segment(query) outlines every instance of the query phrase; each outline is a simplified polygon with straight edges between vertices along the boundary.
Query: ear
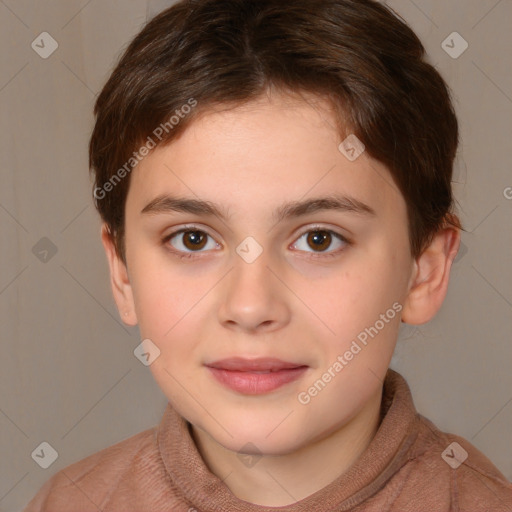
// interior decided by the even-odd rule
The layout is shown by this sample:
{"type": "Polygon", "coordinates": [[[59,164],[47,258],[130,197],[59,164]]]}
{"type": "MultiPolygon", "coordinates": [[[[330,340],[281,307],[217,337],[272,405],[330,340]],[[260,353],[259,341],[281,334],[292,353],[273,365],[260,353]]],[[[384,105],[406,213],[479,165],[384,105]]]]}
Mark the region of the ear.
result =
{"type": "Polygon", "coordinates": [[[138,321],[135,311],[132,288],[130,283],[126,265],[117,253],[110,231],[106,223],[102,223],[101,238],[108,260],[110,271],[110,280],[114,298],[121,318],[124,323],[131,326],[137,325],[138,321]]]}
{"type": "Polygon", "coordinates": [[[430,244],[416,260],[409,284],[409,291],[404,303],[402,315],[402,321],[409,324],[418,325],[423,324],[432,319],[440,308],[445,298],[447,291],[451,266],[457,254],[460,244],[460,230],[451,226],[442,228],[434,237],[430,244]]]}

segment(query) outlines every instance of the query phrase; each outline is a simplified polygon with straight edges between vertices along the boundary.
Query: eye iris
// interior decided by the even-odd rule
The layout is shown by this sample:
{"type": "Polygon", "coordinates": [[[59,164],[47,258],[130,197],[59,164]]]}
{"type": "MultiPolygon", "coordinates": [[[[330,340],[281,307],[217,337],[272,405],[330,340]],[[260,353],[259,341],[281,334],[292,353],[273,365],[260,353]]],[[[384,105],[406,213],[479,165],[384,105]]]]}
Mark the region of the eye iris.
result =
{"type": "Polygon", "coordinates": [[[327,249],[330,245],[330,241],[331,235],[326,231],[312,231],[309,235],[307,239],[308,243],[313,242],[314,248],[323,250],[327,249]],[[327,243],[325,243],[326,241],[327,239],[327,243]]]}
{"type": "Polygon", "coordinates": [[[200,249],[204,247],[206,239],[205,235],[199,231],[188,231],[184,233],[184,245],[189,249],[200,249]],[[191,248],[188,244],[188,241],[192,243],[191,248]]]}

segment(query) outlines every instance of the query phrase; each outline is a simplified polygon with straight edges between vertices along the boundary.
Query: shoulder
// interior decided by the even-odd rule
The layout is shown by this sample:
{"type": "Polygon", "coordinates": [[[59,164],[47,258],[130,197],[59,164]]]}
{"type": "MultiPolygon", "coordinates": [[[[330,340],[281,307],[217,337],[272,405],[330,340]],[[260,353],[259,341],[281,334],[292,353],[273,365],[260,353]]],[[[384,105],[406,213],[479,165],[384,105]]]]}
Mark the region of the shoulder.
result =
{"type": "Polygon", "coordinates": [[[95,453],[60,470],[45,483],[23,511],[26,512],[41,512],[47,510],[54,512],[69,512],[71,503],[73,503],[73,510],[80,511],[98,507],[104,502],[115,488],[127,470],[133,469],[133,465],[141,464],[148,465],[153,460],[156,464],[159,456],[156,444],[156,427],[146,430],[95,453]]]}
{"type": "Polygon", "coordinates": [[[410,474],[410,483],[417,489],[421,489],[427,482],[429,487],[446,496],[446,502],[456,510],[464,511],[507,511],[512,510],[512,485],[498,469],[485,455],[466,439],[457,435],[441,431],[428,419],[418,413],[418,436],[409,460],[412,467],[410,474]]]}

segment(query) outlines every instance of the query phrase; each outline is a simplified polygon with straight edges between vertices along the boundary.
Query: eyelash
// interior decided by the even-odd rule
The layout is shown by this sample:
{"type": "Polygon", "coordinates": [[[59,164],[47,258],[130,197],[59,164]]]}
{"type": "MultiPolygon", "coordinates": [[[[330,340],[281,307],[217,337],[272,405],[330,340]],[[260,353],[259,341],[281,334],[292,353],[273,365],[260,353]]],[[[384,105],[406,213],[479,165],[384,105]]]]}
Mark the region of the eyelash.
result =
{"type": "MultiPolygon", "coordinates": [[[[192,231],[196,231],[205,234],[213,239],[213,238],[210,234],[196,226],[192,225],[182,228],[172,233],[163,238],[162,244],[166,246],[167,250],[180,259],[192,259],[197,257],[195,253],[199,254],[203,251],[199,251],[187,253],[174,249],[170,249],[168,243],[171,239],[180,234],[192,231]]],[[[299,235],[296,239],[298,241],[305,235],[311,232],[320,231],[328,233],[333,235],[341,241],[347,246],[352,245],[352,242],[344,236],[332,230],[319,226],[313,226],[299,235]]],[[[313,259],[335,257],[345,250],[345,248],[334,251],[323,253],[317,253],[313,252],[309,257],[313,259]]]]}

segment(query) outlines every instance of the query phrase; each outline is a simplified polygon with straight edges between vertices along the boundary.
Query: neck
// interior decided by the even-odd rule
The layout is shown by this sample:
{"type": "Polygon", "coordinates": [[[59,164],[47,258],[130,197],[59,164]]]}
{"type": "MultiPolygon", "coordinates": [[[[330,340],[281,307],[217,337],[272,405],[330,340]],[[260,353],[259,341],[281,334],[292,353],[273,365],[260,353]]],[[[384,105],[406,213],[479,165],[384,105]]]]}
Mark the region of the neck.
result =
{"type": "Polygon", "coordinates": [[[283,455],[264,455],[254,466],[241,468],[237,453],[227,449],[218,443],[204,431],[192,426],[192,436],[199,451],[209,470],[222,480],[237,498],[257,505],[275,507],[290,505],[307,497],[322,489],[348,470],[366,449],[375,435],[380,423],[380,411],[382,395],[382,386],[378,391],[359,413],[347,423],[317,440],[290,453],[283,455]]]}

